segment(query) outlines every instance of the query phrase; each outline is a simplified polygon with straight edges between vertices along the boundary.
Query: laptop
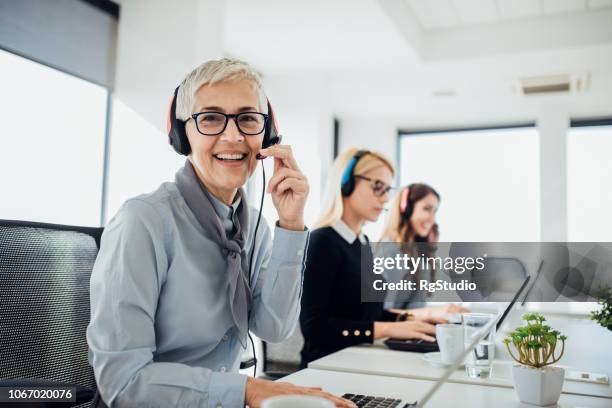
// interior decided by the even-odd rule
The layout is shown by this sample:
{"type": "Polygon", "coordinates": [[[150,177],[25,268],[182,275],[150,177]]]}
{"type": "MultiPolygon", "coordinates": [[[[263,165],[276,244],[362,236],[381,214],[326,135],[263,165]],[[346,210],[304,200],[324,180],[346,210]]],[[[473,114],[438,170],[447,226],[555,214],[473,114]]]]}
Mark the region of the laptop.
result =
{"type": "MultiPolygon", "coordinates": [[[[389,338],[383,342],[390,349],[404,351],[419,352],[423,353],[439,351],[439,347],[436,341],[430,342],[420,339],[401,339],[389,338]]],[[[498,331],[510,310],[513,306],[524,289],[532,277],[527,276],[514,296],[507,308],[506,308],[497,324],[496,328],[498,331]]]]}
{"type": "Polygon", "coordinates": [[[417,401],[410,402],[395,398],[385,397],[380,397],[357,394],[345,394],[341,396],[355,403],[358,407],[375,408],[420,408],[425,406],[425,405],[448,379],[459,367],[463,363],[465,359],[476,347],[481,340],[490,332],[495,324],[498,329],[509,313],[529,281],[530,277],[528,276],[520,287],[509,305],[502,314],[488,323],[463,352],[446,370],[442,376],[435,382],[421,399],[417,401]]]}

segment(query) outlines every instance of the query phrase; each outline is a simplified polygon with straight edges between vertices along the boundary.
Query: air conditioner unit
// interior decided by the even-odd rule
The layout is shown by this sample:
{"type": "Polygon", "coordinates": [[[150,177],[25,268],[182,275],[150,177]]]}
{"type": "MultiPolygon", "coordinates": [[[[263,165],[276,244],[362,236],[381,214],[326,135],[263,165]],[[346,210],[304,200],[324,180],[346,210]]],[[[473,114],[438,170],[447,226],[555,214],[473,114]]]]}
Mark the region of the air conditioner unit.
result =
{"type": "Polygon", "coordinates": [[[589,73],[583,73],[581,74],[562,74],[556,75],[538,76],[519,78],[515,83],[513,88],[516,94],[523,95],[538,95],[562,93],[583,93],[589,91],[590,77],[589,73]]]}

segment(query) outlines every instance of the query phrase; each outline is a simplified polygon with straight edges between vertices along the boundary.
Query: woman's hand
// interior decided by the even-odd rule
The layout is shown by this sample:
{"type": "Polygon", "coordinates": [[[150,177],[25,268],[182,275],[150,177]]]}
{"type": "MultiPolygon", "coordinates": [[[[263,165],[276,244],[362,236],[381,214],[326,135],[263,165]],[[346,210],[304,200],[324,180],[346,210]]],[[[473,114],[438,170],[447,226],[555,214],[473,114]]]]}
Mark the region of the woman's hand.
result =
{"type": "Polygon", "coordinates": [[[280,227],[291,230],[297,230],[302,231],[304,228],[304,222],[303,218],[304,208],[309,189],[308,181],[299,168],[295,160],[290,145],[274,145],[260,151],[260,154],[265,157],[274,157],[274,173],[268,184],[267,192],[272,194],[272,201],[278,213],[280,227]]]}
{"type": "Polygon", "coordinates": [[[419,308],[409,310],[413,315],[416,320],[426,320],[432,318],[445,318],[450,314],[454,314],[468,312],[468,310],[458,305],[454,304],[449,304],[445,305],[419,308]]]}
{"type": "Polygon", "coordinates": [[[323,397],[333,402],[338,408],[357,408],[357,406],[352,402],[323,391],[317,387],[301,387],[285,382],[275,382],[266,380],[262,380],[249,377],[247,380],[245,395],[245,403],[251,408],[259,408],[264,399],[279,395],[307,395],[323,397]]]}
{"type": "Polygon", "coordinates": [[[444,323],[446,320],[439,318],[432,318],[425,320],[419,320],[396,322],[374,322],[374,337],[375,339],[388,337],[402,339],[420,339],[432,342],[435,340],[435,324],[444,323]]]}

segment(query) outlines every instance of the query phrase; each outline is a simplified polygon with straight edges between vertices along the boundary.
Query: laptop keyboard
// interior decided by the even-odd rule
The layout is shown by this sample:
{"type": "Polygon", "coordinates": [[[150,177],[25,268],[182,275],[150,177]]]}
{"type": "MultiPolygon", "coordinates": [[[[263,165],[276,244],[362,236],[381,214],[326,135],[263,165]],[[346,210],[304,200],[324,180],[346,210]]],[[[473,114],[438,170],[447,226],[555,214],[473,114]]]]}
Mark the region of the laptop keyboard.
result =
{"type": "Polygon", "coordinates": [[[348,400],[353,402],[360,408],[391,408],[398,407],[401,402],[400,399],[389,398],[369,396],[365,395],[353,394],[345,394],[341,397],[348,400]]]}

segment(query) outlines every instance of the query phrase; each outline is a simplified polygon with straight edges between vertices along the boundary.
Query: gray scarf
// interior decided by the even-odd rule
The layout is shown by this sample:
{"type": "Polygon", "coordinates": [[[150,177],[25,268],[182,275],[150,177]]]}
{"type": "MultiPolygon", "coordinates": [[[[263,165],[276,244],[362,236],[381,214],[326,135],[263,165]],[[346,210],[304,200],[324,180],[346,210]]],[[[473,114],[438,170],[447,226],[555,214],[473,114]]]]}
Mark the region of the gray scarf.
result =
{"type": "Polygon", "coordinates": [[[187,159],[185,166],[176,173],[175,182],[178,189],[201,226],[211,235],[213,240],[218,244],[227,260],[226,272],[229,282],[228,293],[230,308],[234,323],[239,331],[241,344],[246,345],[246,335],[248,331],[248,315],[251,308],[252,298],[248,278],[249,265],[245,246],[248,224],[248,210],[243,190],[238,190],[241,200],[237,210],[237,222],[235,226],[235,234],[228,240],[222,221],[215,211],[210,194],[197,176],[190,161],[187,159]]]}

